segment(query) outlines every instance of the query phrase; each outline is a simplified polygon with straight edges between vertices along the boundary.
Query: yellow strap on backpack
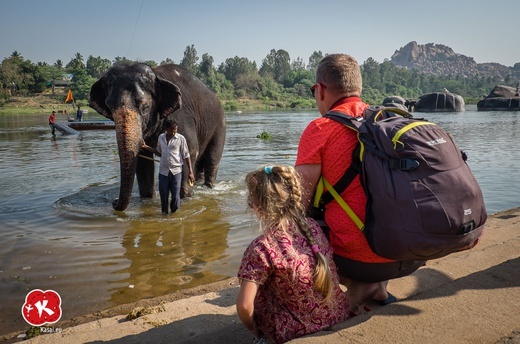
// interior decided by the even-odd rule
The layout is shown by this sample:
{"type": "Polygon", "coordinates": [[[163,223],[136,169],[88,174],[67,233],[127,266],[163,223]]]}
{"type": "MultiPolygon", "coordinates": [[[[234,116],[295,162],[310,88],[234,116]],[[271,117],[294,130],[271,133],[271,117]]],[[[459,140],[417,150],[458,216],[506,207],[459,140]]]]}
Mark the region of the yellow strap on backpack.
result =
{"type": "Polygon", "coordinates": [[[314,198],[313,206],[316,208],[320,208],[320,200],[324,190],[323,177],[321,176],[317,184],[315,193],[314,198]]]}
{"type": "Polygon", "coordinates": [[[355,213],[329,183],[323,176],[321,176],[316,188],[316,191],[314,201],[314,206],[319,208],[319,201],[323,192],[325,186],[329,192],[343,209],[349,216],[360,230],[364,230],[364,224],[355,213]]]}

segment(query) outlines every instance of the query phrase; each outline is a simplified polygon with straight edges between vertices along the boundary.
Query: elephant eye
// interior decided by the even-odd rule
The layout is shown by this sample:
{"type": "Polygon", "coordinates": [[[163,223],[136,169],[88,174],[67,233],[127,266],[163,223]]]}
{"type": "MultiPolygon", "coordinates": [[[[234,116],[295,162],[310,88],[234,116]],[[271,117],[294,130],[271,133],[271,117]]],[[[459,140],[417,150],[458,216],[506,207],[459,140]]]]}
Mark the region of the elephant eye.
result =
{"type": "Polygon", "coordinates": [[[149,112],[150,108],[149,104],[144,104],[141,108],[141,112],[143,113],[147,113],[149,112]]]}

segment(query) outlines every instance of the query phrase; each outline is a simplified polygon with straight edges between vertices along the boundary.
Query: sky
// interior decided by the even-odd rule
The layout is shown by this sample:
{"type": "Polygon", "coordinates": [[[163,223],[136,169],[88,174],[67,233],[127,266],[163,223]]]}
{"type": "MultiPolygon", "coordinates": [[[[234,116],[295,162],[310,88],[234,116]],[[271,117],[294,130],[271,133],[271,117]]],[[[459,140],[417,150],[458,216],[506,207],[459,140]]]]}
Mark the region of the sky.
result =
{"type": "Polygon", "coordinates": [[[307,64],[313,52],[320,51],[324,54],[345,53],[353,56],[361,64],[371,57],[380,63],[413,40],[422,45],[430,43],[447,45],[457,53],[471,57],[478,63],[495,62],[508,66],[520,62],[520,0],[471,1],[449,0],[424,1],[420,0],[312,0],[186,0],[0,0],[0,62],[17,50],[27,61],[53,64],[60,59],[65,65],[79,53],[87,60],[90,55],[113,60],[117,56],[140,61],[152,60],[158,63],[168,58],[178,63],[182,60],[186,47],[194,45],[200,62],[204,53],[213,57],[215,67],[235,56],[257,62],[258,68],[272,49],[288,51],[291,61],[300,58],[307,64]]]}

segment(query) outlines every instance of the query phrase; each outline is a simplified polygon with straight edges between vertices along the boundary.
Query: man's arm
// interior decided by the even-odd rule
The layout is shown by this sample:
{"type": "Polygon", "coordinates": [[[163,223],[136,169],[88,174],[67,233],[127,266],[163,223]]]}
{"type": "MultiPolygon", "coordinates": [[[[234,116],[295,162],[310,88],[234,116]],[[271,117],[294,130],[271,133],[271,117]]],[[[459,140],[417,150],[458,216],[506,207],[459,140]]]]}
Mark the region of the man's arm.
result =
{"type": "Polygon", "coordinates": [[[295,167],[296,171],[299,173],[304,191],[303,200],[304,205],[307,209],[311,201],[312,196],[313,196],[316,185],[321,175],[321,164],[302,164],[304,165],[299,165],[295,167]]]}
{"type": "Polygon", "coordinates": [[[189,172],[189,180],[192,185],[194,182],[194,176],[191,161],[189,154],[184,160],[185,160],[185,164],[188,166],[189,172]]]}
{"type": "Polygon", "coordinates": [[[158,156],[161,156],[161,154],[156,148],[149,146],[148,146],[145,142],[143,138],[141,148],[150,152],[158,156]]]}

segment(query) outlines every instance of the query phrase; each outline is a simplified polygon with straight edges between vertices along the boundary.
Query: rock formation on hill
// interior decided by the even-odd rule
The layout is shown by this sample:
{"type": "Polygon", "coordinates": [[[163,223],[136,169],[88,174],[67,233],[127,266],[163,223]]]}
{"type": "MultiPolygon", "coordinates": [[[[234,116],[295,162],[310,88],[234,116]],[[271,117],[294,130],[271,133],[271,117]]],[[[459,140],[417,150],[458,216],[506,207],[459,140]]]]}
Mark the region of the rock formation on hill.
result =
{"type": "Polygon", "coordinates": [[[496,63],[476,63],[473,58],[454,52],[452,48],[441,44],[428,43],[424,45],[420,45],[413,41],[400,49],[395,51],[390,60],[398,66],[419,70],[424,73],[432,74],[442,76],[454,76],[458,75],[464,77],[489,77],[493,78],[497,77],[501,80],[510,82],[520,80],[520,62],[515,64],[514,67],[509,67],[496,63]]]}

